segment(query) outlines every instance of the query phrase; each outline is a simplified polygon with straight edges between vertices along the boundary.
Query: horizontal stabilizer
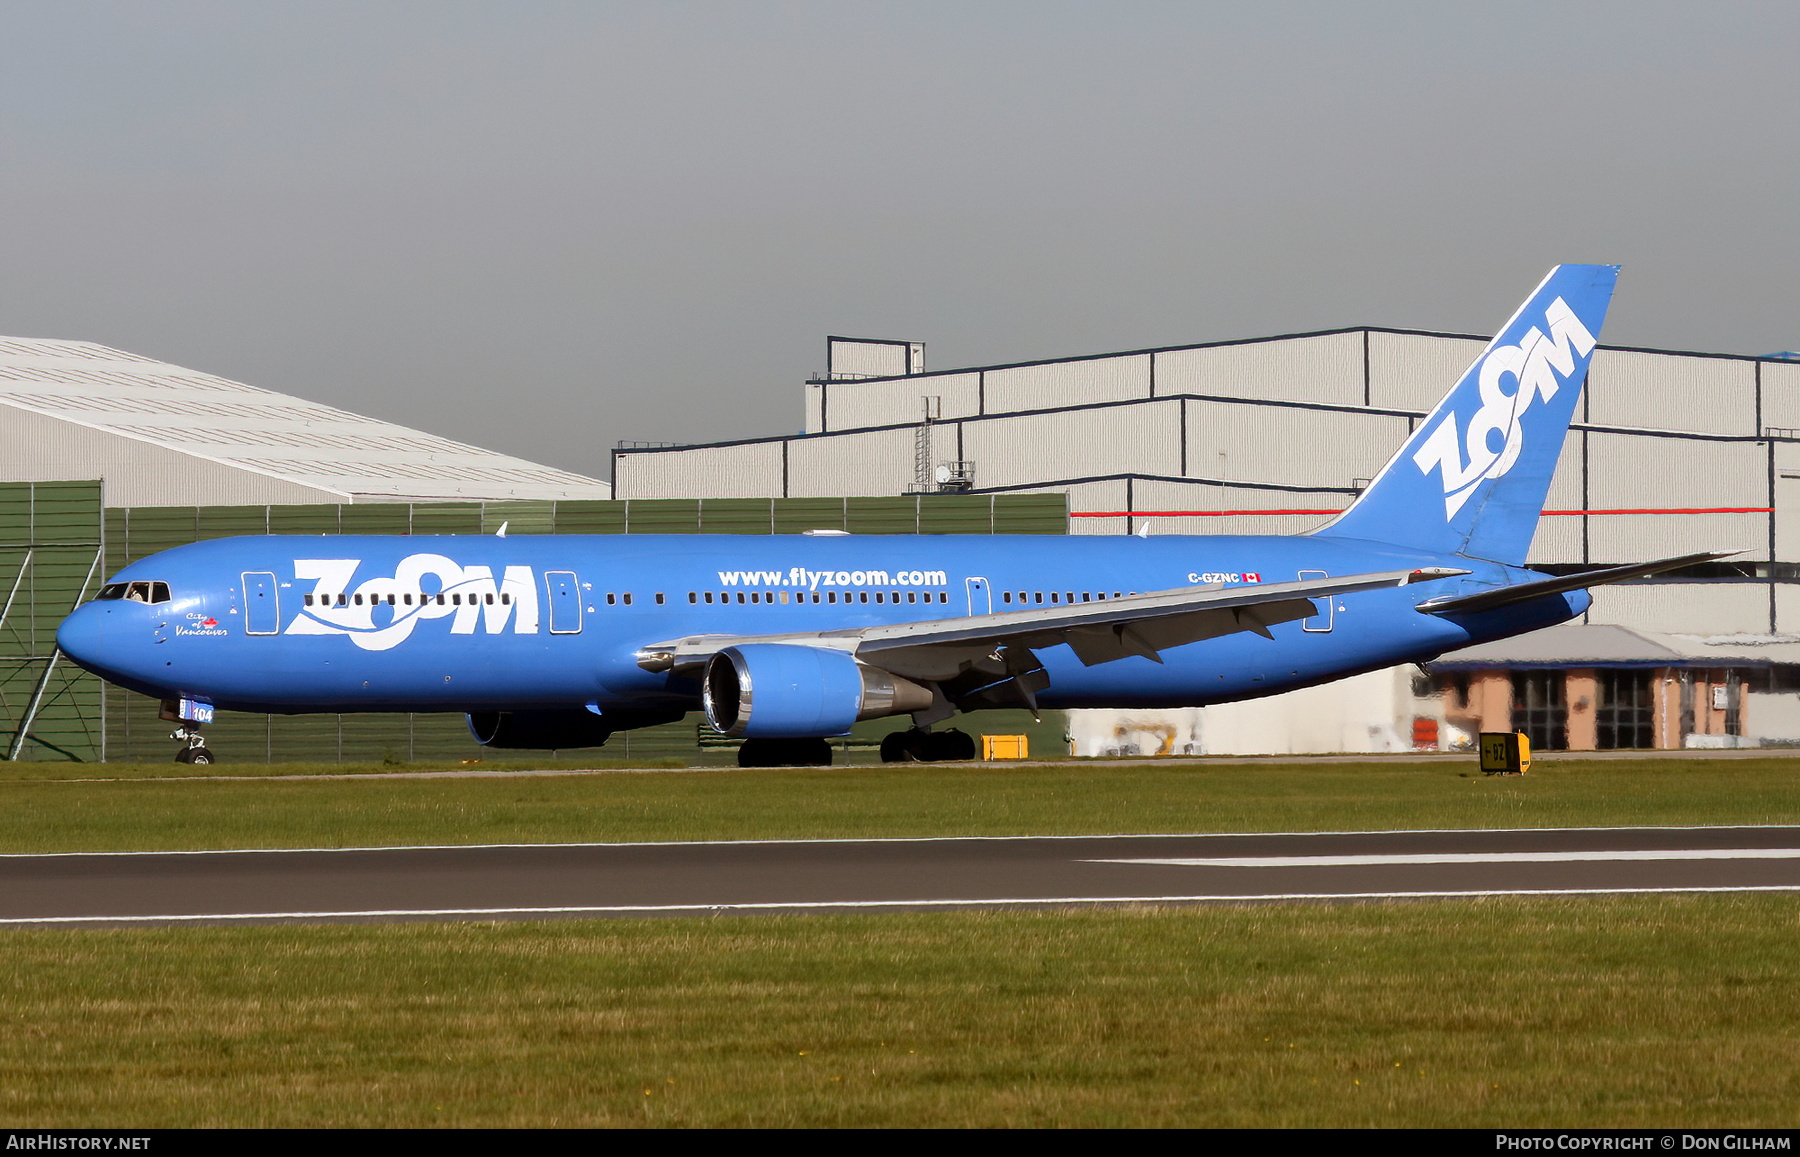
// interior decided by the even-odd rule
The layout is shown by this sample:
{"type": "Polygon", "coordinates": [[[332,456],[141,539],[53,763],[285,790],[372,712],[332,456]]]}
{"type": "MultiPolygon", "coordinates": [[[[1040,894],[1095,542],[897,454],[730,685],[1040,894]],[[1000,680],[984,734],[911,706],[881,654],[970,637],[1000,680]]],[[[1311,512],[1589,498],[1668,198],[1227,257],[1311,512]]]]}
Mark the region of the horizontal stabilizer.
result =
{"type": "Polygon", "coordinates": [[[1499,587],[1468,595],[1435,599],[1419,604],[1417,608],[1420,612],[1440,615],[1473,613],[1521,603],[1543,597],[1606,584],[1642,578],[1692,565],[1724,559],[1744,552],[1704,552],[1642,563],[1605,567],[1528,583],[1499,587]]]}

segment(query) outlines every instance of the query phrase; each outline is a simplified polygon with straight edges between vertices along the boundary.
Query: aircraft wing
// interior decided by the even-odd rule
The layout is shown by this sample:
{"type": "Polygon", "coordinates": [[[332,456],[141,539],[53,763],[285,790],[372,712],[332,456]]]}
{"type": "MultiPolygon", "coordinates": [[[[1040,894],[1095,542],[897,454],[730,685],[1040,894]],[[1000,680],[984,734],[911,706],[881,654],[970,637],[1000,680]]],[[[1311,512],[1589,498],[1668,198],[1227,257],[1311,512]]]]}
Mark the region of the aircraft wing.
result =
{"type": "Polygon", "coordinates": [[[1084,664],[1090,666],[1136,655],[1161,663],[1160,650],[1244,630],[1270,637],[1269,626],[1319,614],[1314,599],[1470,573],[1462,570],[1431,568],[1393,571],[1274,584],[1195,586],[1084,603],[1056,605],[962,617],[886,624],[818,632],[743,636],[721,635],[695,636],[654,644],[638,651],[639,665],[651,670],[694,671],[725,647],[749,643],[786,643],[848,651],[866,663],[913,680],[940,682],[990,668],[989,679],[1017,671],[1026,652],[1067,642],[1084,664]]]}

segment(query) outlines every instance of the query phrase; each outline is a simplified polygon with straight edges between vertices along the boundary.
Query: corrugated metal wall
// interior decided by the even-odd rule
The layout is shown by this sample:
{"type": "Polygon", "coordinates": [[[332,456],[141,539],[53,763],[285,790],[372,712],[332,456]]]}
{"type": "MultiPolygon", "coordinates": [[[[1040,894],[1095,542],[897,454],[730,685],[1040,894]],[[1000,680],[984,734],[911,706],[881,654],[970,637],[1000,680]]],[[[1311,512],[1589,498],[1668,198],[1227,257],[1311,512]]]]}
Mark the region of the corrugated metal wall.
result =
{"type": "Polygon", "coordinates": [[[783,441],[772,440],[645,453],[618,454],[614,460],[623,468],[617,469],[616,499],[653,498],[675,495],[730,497],[781,497],[784,466],[783,441]]]}
{"type": "Polygon", "coordinates": [[[805,431],[809,432],[836,431],[918,422],[924,415],[924,398],[933,398],[933,416],[945,419],[976,415],[982,412],[982,373],[976,372],[929,375],[916,375],[903,380],[841,381],[808,384],[809,406],[805,431]]]}
{"type": "MultiPolygon", "coordinates": [[[[916,430],[910,427],[823,437],[788,439],[787,495],[792,497],[901,494],[915,483],[914,458],[916,430]]],[[[954,459],[955,424],[946,424],[934,432],[934,460],[954,459]],[[938,449],[938,443],[948,436],[950,444],[938,449]]]]}
{"type": "Polygon", "coordinates": [[[1371,407],[1429,413],[1486,347],[1483,340],[1390,332],[1368,331],[1370,403],[1371,407]]]}
{"type": "Polygon", "coordinates": [[[1364,405],[1364,374],[1362,333],[1354,332],[1158,352],[1155,356],[1156,393],[1161,397],[1181,393],[1312,402],[1354,406],[1364,405]]]}
{"type": "Polygon", "coordinates": [[[1367,412],[1200,401],[1186,402],[1188,433],[1186,475],[1233,481],[1308,486],[1350,487],[1357,478],[1370,480],[1410,433],[1407,419],[1367,412]]]}
{"type": "Polygon", "coordinates": [[[1055,478],[1079,478],[1130,472],[1177,475],[1181,473],[1181,403],[1174,400],[1038,414],[1023,414],[963,422],[963,458],[974,460],[976,484],[982,488],[1031,485],[1055,478]]]}
{"type": "Polygon", "coordinates": [[[984,372],[985,410],[989,414],[1022,412],[1101,402],[1150,398],[1150,355],[1128,354],[1084,360],[993,369],[984,372]]]}
{"type": "Polygon", "coordinates": [[[1756,370],[1753,362],[1736,359],[1601,349],[1593,355],[1589,373],[1586,420],[1592,424],[1756,437],[1756,370]]]}

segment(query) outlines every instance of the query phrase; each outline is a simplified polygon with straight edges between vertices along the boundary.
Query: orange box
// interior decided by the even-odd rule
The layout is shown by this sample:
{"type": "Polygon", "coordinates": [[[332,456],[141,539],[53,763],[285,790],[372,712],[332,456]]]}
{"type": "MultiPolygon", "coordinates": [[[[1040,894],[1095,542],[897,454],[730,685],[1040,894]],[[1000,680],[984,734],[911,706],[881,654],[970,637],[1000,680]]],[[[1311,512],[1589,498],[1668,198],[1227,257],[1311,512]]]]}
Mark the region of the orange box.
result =
{"type": "Polygon", "coordinates": [[[1028,743],[1026,735],[982,735],[982,759],[987,760],[1020,760],[1028,758],[1028,743]]]}

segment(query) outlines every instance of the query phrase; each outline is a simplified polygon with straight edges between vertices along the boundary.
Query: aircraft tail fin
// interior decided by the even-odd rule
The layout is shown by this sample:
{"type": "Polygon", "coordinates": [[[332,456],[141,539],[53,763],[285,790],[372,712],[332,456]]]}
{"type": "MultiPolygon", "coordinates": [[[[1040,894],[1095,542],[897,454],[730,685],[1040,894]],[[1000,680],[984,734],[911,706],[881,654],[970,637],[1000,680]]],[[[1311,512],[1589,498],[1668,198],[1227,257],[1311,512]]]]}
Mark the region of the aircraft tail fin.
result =
{"type": "Polygon", "coordinates": [[[1315,534],[1376,540],[1519,565],[1524,563],[1620,269],[1610,265],[1562,265],[1554,269],[1349,509],[1315,534]]]}

